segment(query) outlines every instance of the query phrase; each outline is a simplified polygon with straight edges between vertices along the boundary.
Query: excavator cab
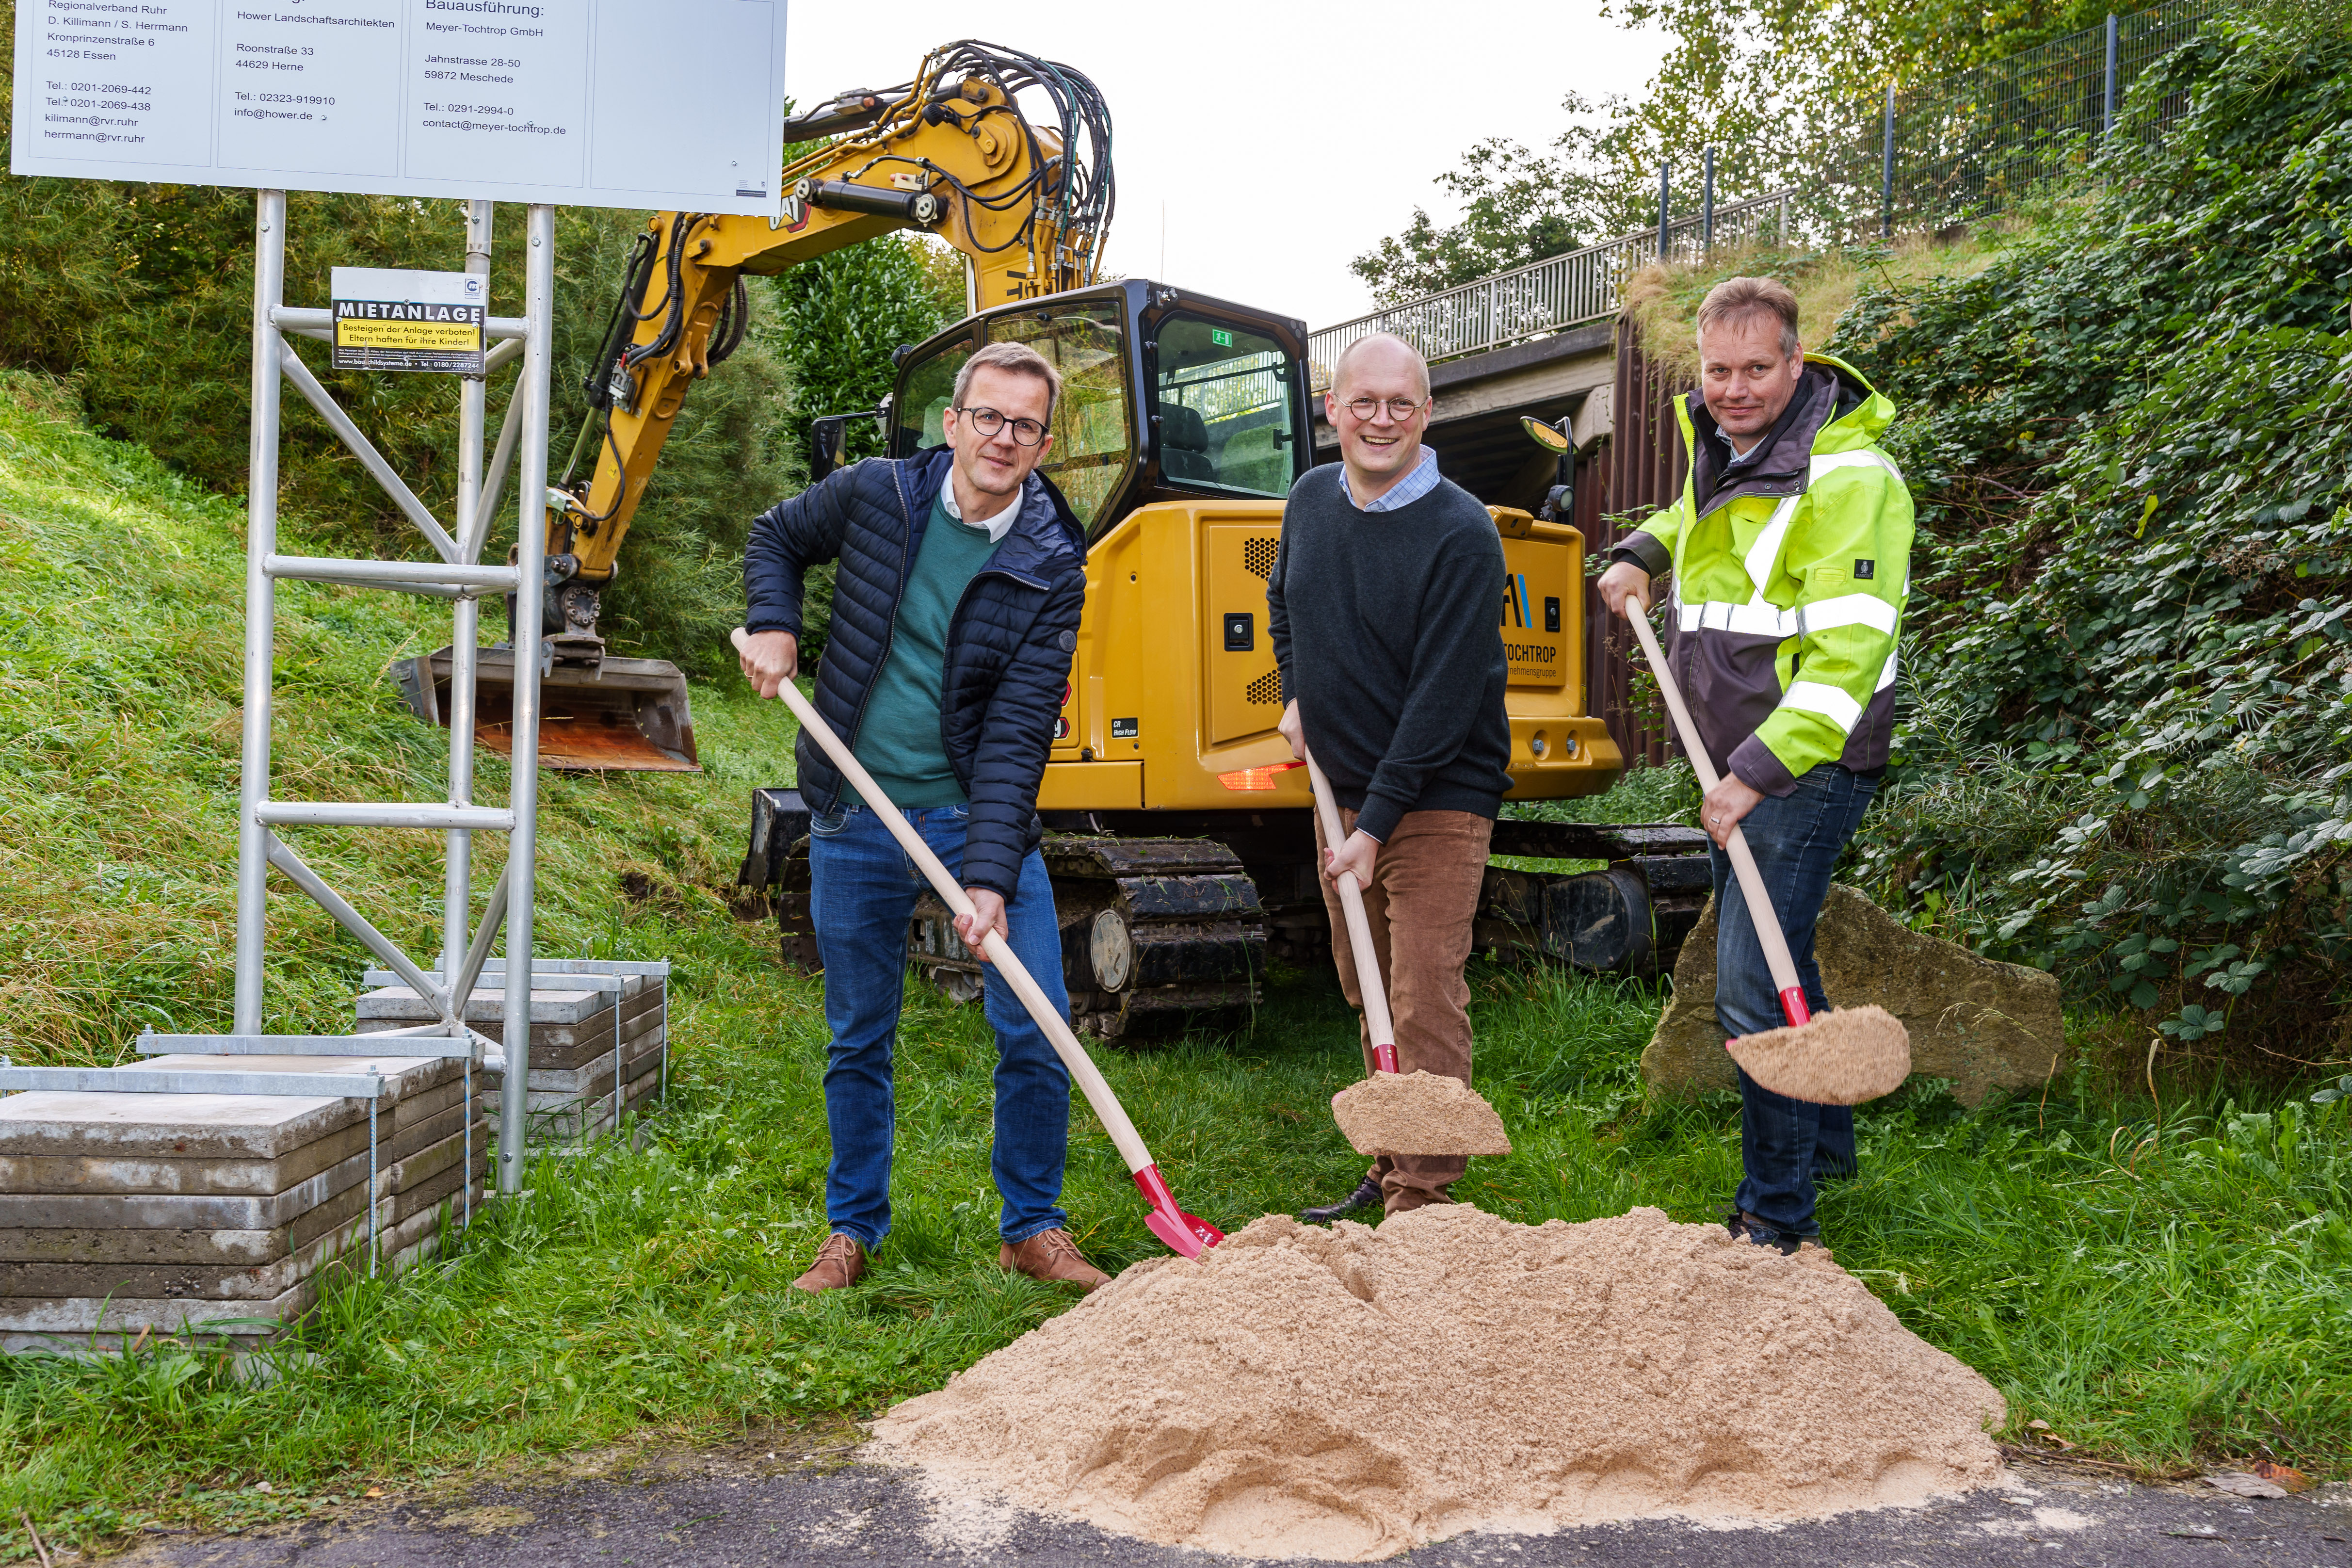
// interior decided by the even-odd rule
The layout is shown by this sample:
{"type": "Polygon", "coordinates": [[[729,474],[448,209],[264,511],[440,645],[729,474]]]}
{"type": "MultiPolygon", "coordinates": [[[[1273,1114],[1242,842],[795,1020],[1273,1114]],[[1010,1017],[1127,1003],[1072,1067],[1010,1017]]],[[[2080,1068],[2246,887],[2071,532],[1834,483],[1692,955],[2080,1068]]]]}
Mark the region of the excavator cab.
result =
{"type": "Polygon", "coordinates": [[[1305,323],[1145,280],[1124,280],[998,308],[960,323],[906,353],[889,410],[891,456],[902,458],[941,442],[956,375],[971,355],[986,343],[1018,341],[1055,364],[1064,384],[1054,421],[1054,447],[1040,469],[1059,488],[1093,542],[1145,503],[1163,500],[1280,500],[1311,458],[1305,323]]]}

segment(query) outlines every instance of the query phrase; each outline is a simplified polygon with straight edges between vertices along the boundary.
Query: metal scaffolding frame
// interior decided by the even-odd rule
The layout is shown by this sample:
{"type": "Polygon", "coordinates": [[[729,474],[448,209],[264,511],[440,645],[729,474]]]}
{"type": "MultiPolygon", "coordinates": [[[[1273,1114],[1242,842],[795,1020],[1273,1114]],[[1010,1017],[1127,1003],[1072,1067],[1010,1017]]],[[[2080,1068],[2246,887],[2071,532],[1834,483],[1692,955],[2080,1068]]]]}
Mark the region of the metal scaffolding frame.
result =
{"type": "MultiPolygon", "coordinates": [[[[310,1037],[271,1037],[263,1031],[268,874],[275,867],[440,1013],[439,1035],[466,1044],[469,1063],[502,1067],[497,1184],[502,1194],[519,1190],[524,1145],[532,970],[528,961],[505,971],[503,1047],[493,1060],[464,1022],[464,1008],[503,920],[507,953],[532,952],[541,658],[514,660],[511,784],[504,809],[474,805],[476,687],[481,595],[514,594],[516,626],[538,626],[541,617],[553,282],[553,207],[529,207],[525,315],[490,318],[485,376],[465,378],[460,392],[458,480],[453,527],[443,527],[296,353],[288,335],[331,339],[331,313],[284,300],[287,204],[283,190],[257,194],[252,343],[252,395],[233,1031],[194,1051],[319,1053],[324,1042],[310,1037]],[[276,591],[279,579],[346,584],[448,599],[453,605],[450,753],[446,802],[339,803],[278,800],[270,790],[276,591]],[[438,560],[416,563],[282,556],[276,549],[282,384],[291,383],[432,545],[438,560]],[[441,952],[426,963],[415,962],[303,861],[277,830],[308,825],[413,827],[446,835],[441,952]],[[483,565],[479,557],[520,449],[518,566],[483,565]],[[505,831],[509,855],[477,928],[470,929],[473,835],[505,831]],[[487,375],[519,357],[523,364],[495,451],[485,467],[487,375]]],[[[476,200],[467,206],[465,270],[486,279],[491,267],[493,205],[476,200]]],[[[352,1037],[352,1049],[386,1050],[382,1035],[352,1037]]]]}
{"type": "MultiPolygon", "coordinates": [[[[510,798],[503,809],[473,804],[480,597],[514,594],[514,626],[541,625],[553,298],[554,207],[529,206],[525,315],[488,318],[485,373],[461,382],[455,527],[444,527],[294,351],[289,336],[332,342],[331,310],[285,302],[287,193],[257,193],[241,752],[233,1019],[228,1034],[142,1036],[138,1053],[229,1058],[215,1070],[136,1065],[110,1069],[16,1068],[0,1057],[0,1093],[47,1090],[356,1097],[369,1101],[371,1188],[384,1078],[374,1068],[345,1074],[238,1069],[233,1058],[277,1056],[462,1058],[467,1145],[460,1184],[470,1219],[472,1071],[501,1070],[497,1183],[501,1194],[520,1191],[526,1138],[533,963],[509,965],[489,956],[502,923],[507,954],[533,952],[539,722],[544,656],[513,660],[510,798]],[[270,792],[277,582],[281,580],[345,584],[446,599],[453,605],[448,784],[443,803],[281,801],[270,792]],[[372,1035],[268,1034],[263,1030],[268,873],[274,868],[310,897],[440,1015],[436,1024],[372,1035]],[[432,546],[438,560],[414,562],[285,556],[277,551],[282,384],[291,383],[432,546]],[[416,963],[308,865],[277,830],[298,826],[406,827],[442,832],[446,846],[440,953],[416,963]],[[477,927],[470,922],[473,835],[486,830],[509,834],[509,857],[477,927]],[[479,559],[520,451],[517,566],[483,564],[479,559]],[[494,1042],[465,1023],[465,1002],[488,968],[503,985],[503,1041],[494,1042]],[[488,376],[520,359],[521,372],[492,456],[485,457],[488,376]]],[[[479,199],[467,204],[465,271],[487,279],[490,269],[494,206],[479,199]]],[[[377,1215],[370,1204],[371,1271],[377,1215]]]]}

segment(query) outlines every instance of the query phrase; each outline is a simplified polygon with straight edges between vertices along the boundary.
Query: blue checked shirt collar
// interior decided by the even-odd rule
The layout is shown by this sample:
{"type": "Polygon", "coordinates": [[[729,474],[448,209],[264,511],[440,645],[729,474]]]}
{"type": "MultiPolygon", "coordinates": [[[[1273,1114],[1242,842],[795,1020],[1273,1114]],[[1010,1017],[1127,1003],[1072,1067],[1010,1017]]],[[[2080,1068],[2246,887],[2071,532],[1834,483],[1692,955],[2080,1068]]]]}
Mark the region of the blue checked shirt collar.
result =
{"type": "Polygon", "coordinates": [[[1356,501],[1350,486],[1347,488],[1344,468],[1342,477],[1350,502],[1364,512],[1383,512],[1401,509],[1421,500],[1433,490],[1441,479],[1434,449],[1424,444],[1415,468],[1402,480],[1368,504],[1356,501]]]}

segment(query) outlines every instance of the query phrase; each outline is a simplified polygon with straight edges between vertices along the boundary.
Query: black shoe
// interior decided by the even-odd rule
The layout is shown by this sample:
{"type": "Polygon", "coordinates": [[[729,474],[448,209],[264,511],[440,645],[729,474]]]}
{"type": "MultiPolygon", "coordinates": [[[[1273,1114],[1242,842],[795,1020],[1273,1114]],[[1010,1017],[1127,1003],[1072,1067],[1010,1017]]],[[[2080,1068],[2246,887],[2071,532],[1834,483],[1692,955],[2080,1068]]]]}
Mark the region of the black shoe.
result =
{"type": "Polygon", "coordinates": [[[1306,1208],[1297,1215],[1301,1222],[1312,1225],[1325,1225],[1383,1203],[1383,1191],[1378,1182],[1367,1175],[1347,1197],[1331,1205],[1306,1208]]]}
{"type": "Polygon", "coordinates": [[[1725,1223],[1731,1237],[1759,1246],[1770,1247],[1785,1257],[1796,1254],[1806,1238],[1770,1226],[1754,1215],[1735,1208],[1727,1214],[1725,1223]]]}

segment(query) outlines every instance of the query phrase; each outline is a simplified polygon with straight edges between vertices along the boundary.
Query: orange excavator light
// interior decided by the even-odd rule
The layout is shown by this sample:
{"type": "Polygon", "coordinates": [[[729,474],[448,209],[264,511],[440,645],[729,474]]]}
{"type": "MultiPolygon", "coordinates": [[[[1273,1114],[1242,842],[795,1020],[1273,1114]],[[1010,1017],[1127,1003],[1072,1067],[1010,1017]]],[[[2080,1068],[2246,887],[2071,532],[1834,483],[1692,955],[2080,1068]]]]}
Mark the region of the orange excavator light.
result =
{"type": "Polygon", "coordinates": [[[1275,775],[1304,765],[1304,762],[1294,761],[1286,763],[1220,773],[1215,776],[1223,787],[1235,791],[1270,791],[1276,787],[1275,775]]]}

